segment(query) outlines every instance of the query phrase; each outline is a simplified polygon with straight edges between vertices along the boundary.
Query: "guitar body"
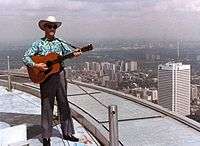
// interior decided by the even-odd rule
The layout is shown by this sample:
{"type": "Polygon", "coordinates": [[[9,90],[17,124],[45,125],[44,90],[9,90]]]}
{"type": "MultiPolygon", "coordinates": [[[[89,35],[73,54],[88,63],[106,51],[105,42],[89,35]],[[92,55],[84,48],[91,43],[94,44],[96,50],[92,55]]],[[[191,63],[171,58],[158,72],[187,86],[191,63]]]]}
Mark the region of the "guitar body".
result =
{"type": "Polygon", "coordinates": [[[41,83],[45,81],[50,75],[57,73],[60,71],[61,67],[60,63],[58,63],[50,65],[51,63],[52,62],[53,62],[61,57],[59,54],[55,53],[50,53],[45,56],[41,56],[37,55],[32,57],[32,60],[36,63],[43,63],[47,64],[48,68],[47,70],[43,71],[36,67],[30,67],[26,68],[28,69],[29,76],[32,82],[37,83],[41,83]]]}

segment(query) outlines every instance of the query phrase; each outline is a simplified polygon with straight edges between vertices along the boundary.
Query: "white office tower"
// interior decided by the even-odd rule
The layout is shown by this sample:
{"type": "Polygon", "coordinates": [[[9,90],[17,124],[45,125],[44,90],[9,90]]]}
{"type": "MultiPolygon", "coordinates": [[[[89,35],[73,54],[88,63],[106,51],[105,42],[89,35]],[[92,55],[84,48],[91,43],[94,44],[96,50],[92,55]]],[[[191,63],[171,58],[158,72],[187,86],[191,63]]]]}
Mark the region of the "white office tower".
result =
{"type": "Polygon", "coordinates": [[[129,61],[131,62],[126,62],[125,65],[125,70],[126,72],[131,71],[136,71],[137,69],[137,62],[135,61],[129,61]]]}
{"type": "Polygon", "coordinates": [[[190,65],[183,65],[182,63],[178,63],[170,62],[163,65],[159,65],[158,68],[158,102],[162,107],[167,108],[180,114],[185,115],[190,115],[190,65]]]}
{"type": "Polygon", "coordinates": [[[90,63],[89,62],[85,62],[85,70],[89,71],[90,69],[90,63]]]}

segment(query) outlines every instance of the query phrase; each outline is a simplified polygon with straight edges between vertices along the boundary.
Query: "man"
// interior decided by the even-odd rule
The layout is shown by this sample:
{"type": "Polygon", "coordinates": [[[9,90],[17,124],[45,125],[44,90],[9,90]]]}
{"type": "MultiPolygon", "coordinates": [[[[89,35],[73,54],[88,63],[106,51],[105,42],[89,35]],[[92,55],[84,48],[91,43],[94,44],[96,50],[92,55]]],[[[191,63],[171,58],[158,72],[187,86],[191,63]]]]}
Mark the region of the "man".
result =
{"type": "MultiPolygon", "coordinates": [[[[80,140],[72,135],[75,133],[70,109],[67,98],[66,84],[65,75],[65,71],[62,69],[59,73],[55,74],[54,74],[48,78],[43,82],[40,84],[41,102],[41,123],[42,129],[43,145],[46,146],[50,146],[50,139],[52,131],[52,120],[53,116],[54,98],[56,97],[57,102],[60,115],[61,127],[63,135],[63,139],[72,141],[77,142],[80,140]]],[[[27,50],[24,55],[23,60],[23,61],[26,66],[33,67],[37,67],[41,70],[46,70],[47,68],[46,64],[42,63],[37,64],[32,61],[31,57],[37,54],[38,55],[46,55],[51,52],[54,52],[60,55],[65,55],[72,51],[70,50],[68,45],[59,39],[55,37],[56,29],[61,26],[61,22],[57,22],[55,18],[56,17],[50,16],[45,20],[40,20],[38,24],[40,28],[41,29],[45,32],[45,36],[42,38],[36,41],[32,44],[32,47],[27,50]]],[[[82,53],[78,51],[73,53],[75,57],[76,57],[81,55],[82,53]]],[[[62,65],[63,67],[63,62],[62,65]]]]}

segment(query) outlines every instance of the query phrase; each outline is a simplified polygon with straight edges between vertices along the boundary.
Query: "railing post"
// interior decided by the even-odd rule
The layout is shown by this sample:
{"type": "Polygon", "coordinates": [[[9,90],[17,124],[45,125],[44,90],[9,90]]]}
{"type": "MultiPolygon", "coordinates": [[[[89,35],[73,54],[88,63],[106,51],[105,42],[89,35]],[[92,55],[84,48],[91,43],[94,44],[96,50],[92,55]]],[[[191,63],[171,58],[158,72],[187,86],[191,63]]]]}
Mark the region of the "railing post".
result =
{"type": "Polygon", "coordinates": [[[109,133],[110,142],[110,146],[119,146],[118,139],[118,114],[117,105],[111,105],[108,107],[109,113],[109,129],[110,135],[109,133]]]}
{"type": "Polygon", "coordinates": [[[7,65],[8,73],[8,87],[7,89],[10,93],[12,90],[11,78],[10,65],[10,59],[8,55],[7,57],[8,65],[7,63],[8,67],[7,65]]]}

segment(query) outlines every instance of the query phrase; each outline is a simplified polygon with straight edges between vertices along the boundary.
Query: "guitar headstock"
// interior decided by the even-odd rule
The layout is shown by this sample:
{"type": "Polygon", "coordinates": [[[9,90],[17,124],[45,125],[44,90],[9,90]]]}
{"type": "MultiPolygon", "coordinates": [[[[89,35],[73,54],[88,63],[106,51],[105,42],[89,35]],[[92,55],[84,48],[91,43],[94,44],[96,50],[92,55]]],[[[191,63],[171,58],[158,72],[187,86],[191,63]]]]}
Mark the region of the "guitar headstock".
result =
{"type": "Polygon", "coordinates": [[[80,49],[83,53],[84,52],[88,51],[93,50],[93,46],[94,45],[90,44],[86,46],[85,46],[80,49]]]}

